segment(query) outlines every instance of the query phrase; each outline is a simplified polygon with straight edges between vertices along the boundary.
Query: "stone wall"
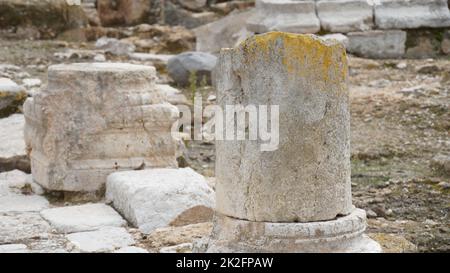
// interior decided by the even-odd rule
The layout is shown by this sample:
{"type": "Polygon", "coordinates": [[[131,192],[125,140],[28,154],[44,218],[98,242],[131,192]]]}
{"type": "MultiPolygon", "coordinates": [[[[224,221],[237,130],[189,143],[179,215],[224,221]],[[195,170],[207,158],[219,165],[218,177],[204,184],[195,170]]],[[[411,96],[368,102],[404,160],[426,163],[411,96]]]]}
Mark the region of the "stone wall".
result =
{"type": "MultiPolygon", "coordinates": [[[[373,58],[427,58],[449,53],[450,10],[447,0],[285,0],[281,1],[269,0],[256,0],[256,7],[245,21],[247,31],[251,33],[263,33],[271,31],[281,31],[297,33],[313,33],[321,35],[339,33],[346,35],[348,39],[348,51],[359,56],[373,58]]],[[[205,49],[212,47],[204,44],[210,38],[211,30],[222,27],[218,24],[212,23],[196,32],[200,43],[196,48],[205,49]],[[199,33],[208,29],[208,34],[199,33]]],[[[245,32],[240,29],[234,33],[236,37],[245,32]]],[[[235,46],[233,40],[228,47],[235,46]]],[[[219,45],[222,38],[217,38],[219,45]]],[[[209,40],[210,45],[215,43],[209,40]]]]}

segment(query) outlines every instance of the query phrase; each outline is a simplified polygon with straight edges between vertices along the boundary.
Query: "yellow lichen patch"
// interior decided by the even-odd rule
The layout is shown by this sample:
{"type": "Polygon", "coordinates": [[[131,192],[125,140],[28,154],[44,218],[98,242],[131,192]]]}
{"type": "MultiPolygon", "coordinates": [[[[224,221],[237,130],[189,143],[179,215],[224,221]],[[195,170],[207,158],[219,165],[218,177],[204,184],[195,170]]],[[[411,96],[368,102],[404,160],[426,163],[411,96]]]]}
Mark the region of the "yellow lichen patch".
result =
{"type": "Polygon", "coordinates": [[[345,50],[342,46],[337,43],[327,43],[312,35],[284,33],[282,32],[270,32],[265,34],[253,36],[242,43],[239,48],[244,52],[247,62],[254,62],[256,58],[263,58],[268,61],[275,61],[277,57],[281,57],[281,61],[289,77],[308,77],[317,81],[323,81],[325,85],[331,81],[335,83],[342,83],[346,81],[348,68],[347,63],[347,58],[345,50]]]}

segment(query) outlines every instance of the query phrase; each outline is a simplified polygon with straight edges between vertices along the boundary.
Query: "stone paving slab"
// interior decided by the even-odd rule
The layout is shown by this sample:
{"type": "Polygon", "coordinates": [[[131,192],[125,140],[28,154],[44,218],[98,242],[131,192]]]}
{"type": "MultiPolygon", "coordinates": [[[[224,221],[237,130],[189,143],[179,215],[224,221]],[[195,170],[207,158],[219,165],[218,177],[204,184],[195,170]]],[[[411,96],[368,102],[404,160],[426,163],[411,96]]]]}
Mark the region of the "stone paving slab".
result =
{"type": "Polygon", "coordinates": [[[66,238],[73,244],[82,252],[88,253],[109,252],[135,244],[135,242],[131,235],[127,232],[125,228],[111,227],[106,227],[95,231],[83,232],[66,235],[66,238]]]}
{"type": "Polygon", "coordinates": [[[21,213],[17,214],[0,214],[0,244],[10,244],[15,243],[19,241],[26,240],[33,238],[36,239],[36,238],[47,237],[51,230],[50,226],[46,221],[42,219],[38,213],[21,213]]]}
{"type": "Polygon", "coordinates": [[[0,197],[0,213],[15,212],[38,212],[49,207],[49,203],[44,197],[36,195],[30,195],[32,196],[15,194],[11,195],[0,197]]]}
{"type": "Polygon", "coordinates": [[[75,206],[56,208],[48,209],[41,212],[42,217],[49,222],[52,227],[56,229],[60,233],[70,233],[88,231],[96,230],[103,227],[120,227],[126,225],[126,221],[112,208],[104,204],[87,204],[85,205],[75,206]]]}

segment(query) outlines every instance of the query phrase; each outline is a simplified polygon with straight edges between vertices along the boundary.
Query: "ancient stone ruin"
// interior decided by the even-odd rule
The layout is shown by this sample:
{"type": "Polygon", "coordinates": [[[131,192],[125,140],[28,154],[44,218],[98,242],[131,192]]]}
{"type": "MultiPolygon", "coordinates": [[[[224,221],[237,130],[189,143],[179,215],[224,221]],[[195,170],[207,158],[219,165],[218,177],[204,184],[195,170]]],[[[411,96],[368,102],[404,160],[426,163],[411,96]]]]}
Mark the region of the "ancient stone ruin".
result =
{"type": "MultiPolygon", "coordinates": [[[[0,0],[0,253],[249,253],[450,252],[450,225],[448,214],[450,187],[450,98],[450,0],[0,0]]],[[[193,259],[202,262],[202,254],[193,259]]]]}
{"type": "Polygon", "coordinates": [[[279,125],[280,131],[280,142],[278,150],[271,152],[260,151],[258,143],[254,141],[217,141],[216,185],[217,211],[213,233],[207,251],[212,252],[380,252],[380,246],[363,234],[365,229],[365,212],[352,206],[350,178],[350,129],[349,96],[347,87],[348,71],[345,49],[337,42],[326,42],[313,36],[273,32],[252,37],[236,48],[222,50],[217,68],[218,104],[222,106],[235,104],[280,105],[279,125]]]}
{"type": "Polygon", "coordinates": [[[348,52],[363,57],[384,59],[405,57],[412,58],[418,58],[433,57],[437,55],[448,54],[448,48],[446,38],[450,24],[450,12],[447,0],[281,0],[256,0],[256,4],[254,9],[237,14],[231,14],[225,18],[201,27],[195,30],[197,37],[197,50],[201,51],[218,52],[224,43],[229,47],[234,46],[246,37],[256,34],[274,31],[280,31],[323,35],[337,33],[343,35],[346,41],[348,52]]]}
{"type": "Polygon", "coordinates": [[[48,73],[48,87],[41,93],[27,100],[24,106],[26,120],[25,137],[30,154],[33,179],[47,190],[71,192],[101,192],[104,188],[107,175],[115,171],[163,167],[177,167],[176,156],[176,143],[171,134],[170,129],[178,114],[177,108],[167,103],[165,97],[157,89],[155,83],[155,69],[152,67],[128,64],[112,63],[107,64],[97,63],[87,64],[80,63],[76,64],[50,66],[48,73]]]}

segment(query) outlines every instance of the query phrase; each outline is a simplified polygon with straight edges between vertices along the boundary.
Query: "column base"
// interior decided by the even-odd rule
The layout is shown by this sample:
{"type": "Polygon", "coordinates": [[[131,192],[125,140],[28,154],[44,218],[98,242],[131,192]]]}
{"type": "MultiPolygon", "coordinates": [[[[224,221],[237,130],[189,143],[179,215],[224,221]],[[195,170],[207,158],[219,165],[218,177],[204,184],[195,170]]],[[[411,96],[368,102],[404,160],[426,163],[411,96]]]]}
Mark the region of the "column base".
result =
{"type": "Polygon", "coordinates": [[[366,214],[364,210],[356,209],[349,215],[329,221],[304,223],[282,223],[254,222],[236,219],[223,215],[216,215],[212,234],[209,239],[197,245],[196,251],[200,252],[217,253],[378,253],[382,252],[381,246],[376,242],[364,234],[366,227],[366,214]]]}

